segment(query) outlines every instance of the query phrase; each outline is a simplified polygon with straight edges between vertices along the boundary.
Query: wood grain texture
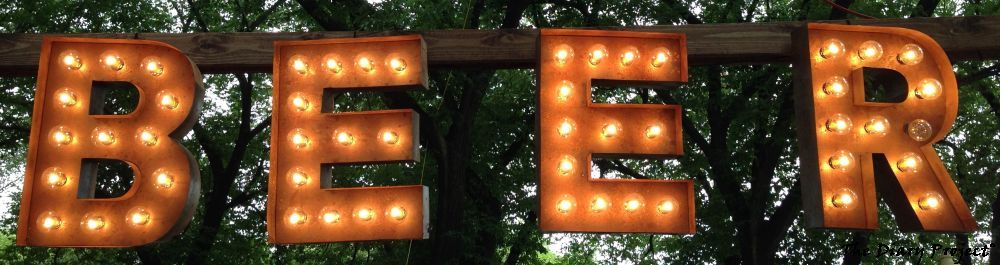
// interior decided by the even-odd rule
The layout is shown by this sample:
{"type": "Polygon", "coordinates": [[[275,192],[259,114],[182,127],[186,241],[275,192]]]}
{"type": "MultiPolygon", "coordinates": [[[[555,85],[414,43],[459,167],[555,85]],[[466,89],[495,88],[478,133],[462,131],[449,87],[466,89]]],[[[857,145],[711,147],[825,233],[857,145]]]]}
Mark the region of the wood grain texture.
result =
{"type": "MultiPolygon", "coordinates": [[[[61,34],[75,37],[144,39],[161,41],[178,48],[190,57],[204,73],[270,72],[274,40],[306,40],[327,38],[360,37],[411,34],[421,34],[427,43],[428,62],[430,67],[532,68],[536,65],[538,29],[521,30],[443,30],[396,32],[350,32],[264,33],[132,33],[61,34]]],[[[609,28],[604,29],[683,33],[688,37],[689,62],[693,65],[775,63],[792,63],[792,52],[790,32],[803,26],[805,22],[774,22],[768,23],[719,24],[609,28]]],[[[1000,16],[976,16],[967,17],[889,19],[820,21],[826,23],[896,27],[915,29],[931,36],[942,46],[953,62],[959,61],[1000,59],[1000,20],[1000,16]]],[[[0,76],[31,75],[36,74],[42,36],[47,34],[0,34],[0,76]]]]}

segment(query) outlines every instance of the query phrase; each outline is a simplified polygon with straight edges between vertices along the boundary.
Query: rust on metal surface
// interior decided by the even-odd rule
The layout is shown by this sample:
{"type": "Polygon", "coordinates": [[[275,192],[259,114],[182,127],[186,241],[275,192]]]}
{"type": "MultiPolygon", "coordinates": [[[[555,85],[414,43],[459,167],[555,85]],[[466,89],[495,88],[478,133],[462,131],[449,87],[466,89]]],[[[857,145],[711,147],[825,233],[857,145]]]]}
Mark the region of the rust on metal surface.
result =
{"type": "Polygon", "coordinates": [[[199,181],[198,168],[193,157],[178,141],[196,121],[203,92],[200,73],[186,56],[171,46],[154,41],[69,38],[54,37],[43,41],[32,122],[27,166],[17,233],[17,245],[72,247],[119,247],[136,246],[165,240],[181,232],[190,220],[199,197],[199,181]],[[89,159],[111,159],[124,161],[132,167],[134,178],[131,188],[120,198],[94,199],[94,165],[89,159]],[[96,81],[123,81],[133,84],[139,92],[138,105],[132,113],[125,115],[94,115],[92,107],[103,103],[92,97],[100,89],[91,85],[96,81]]]}
{"type": "Polygon", "coordinates": [[[339,113],[329,112],[331,101],[324,98],[324,91],[376,91],[421,89],[427,86],[426,46],[419,35],[304,41],[279,41],[275,43],[271,167],[269,182],[267,210],[268,236],[270,242],[282,244],[401,239],[422,239],[428,237],[428,188],[422,185],[350,188],[330,188],[329,165],[403,162],[419,161],[419,116],[412,110],[391,110],[339,113]]]}
{"type": "Polygon", "coordinates": [[[800,48],[794,67],[796,77],[796,111],[802,172],[804,209],[809,227],[856,230],[878,229],[876,187],[892,211],[902,231],[973,232],[977,226],[967,206],[932,145],[946,136],[956,118],[958,107],[958,90],[951,63],[942,48],[930,37],[917,31],[899,28],[810,24],[807,29],[794,34],[794,41],[800,48]],[[898,85],[906,89],[898,103],[872,102],[866,101],[864,68],[886,69],[899,73],[903,78],[898,85]]]}
{"type": "Polygon", "coordinates": [[[537,128],[540,184],[540,230],[548,232],[638,232],[684,234],[695,233],[693,181],[687,180],[648,180],[592,179],[590,171],[593,157],[675,157],[683,154],[680,105],[650,104],[600,104],[591,102],[591,88],[593,82],[655,86],[687,81],[687,54],[684,35],[680,34],[585,30],[543,30],[540,36],[538,111],[537,128]]]}

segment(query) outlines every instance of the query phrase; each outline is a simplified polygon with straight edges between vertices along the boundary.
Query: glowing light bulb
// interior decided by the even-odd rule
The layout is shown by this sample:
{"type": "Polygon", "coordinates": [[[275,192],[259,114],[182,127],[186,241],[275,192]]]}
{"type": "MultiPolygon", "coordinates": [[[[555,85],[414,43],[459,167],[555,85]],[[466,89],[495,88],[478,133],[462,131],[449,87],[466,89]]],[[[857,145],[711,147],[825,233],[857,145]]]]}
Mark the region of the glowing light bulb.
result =
{"type": "Polygon", "coordinates": [[[57,168],[52,168],[48,170],[46,181],[49,186],[54,187],[58,187],[62,186],[66,184],[68,180],[64,173],[57,168]]]}
{"type": "Polygon", "coordinates": [[[390,59],[389,64],[390,68],[398,72],[401,72],[405,70],[407,66],[407,64],[405,60],[401,58],[392,58],[394,59],[390,59]]]}
{"type": "Polygon", "coordinates": [[[340,216],[339,212],[335,211],[326,211],[322,216],[323,222],[330,224],[336,223],[340,221],[340,216]]]}
{"type": "Polygon", "coordinates": [[[574,164],[572,158],[568,156],[564,156],[560,161],[558,167],[559,173],[563,175],[567,175],[572,172],[574,168],[574,164]]]}
{"type": "Polygon", "coordinates": [[[592,50],[589,54],[589,63],[592,65],[597,65],[601,63],[607,56],[607,52],[603,47],[599,47],[592,50]]]}
{"type": "Polygon", "coordinates": [[[569,47],[565,45],[561,45],[554,53],[554,60],[560,64],[564,64],[568,62],[570,58],[574,55],[573,54],[572,48],[569,47]]]}
{"type": "Polygon", "coordinates": [[[651,65],[658,68],[664,65],[668,62],[669,58],[668,53],[667,51],[661,49],[661,50],[657,52],[651,61],[651,65]]]}
{"type": "Polygon", "coordinates": [[[608,138],[616,136],[620,131],[620,129],[618,125],[614,123],[609,123],[602,127],[602,136],[606,138],[608,138]]]}
{"type": "Polygon", "coordinates": [[[847,171],[854,163],[854,157],[852,153],[843,150],[835,152],[828,160],[828,163],[831,168],[836,169],[842,171],[847,171]]]}
{"type": "Polygon", "coordinates": [[[375,214],[373,210],[368,208],[362,208],[357,211],[356,215],[360,220],[365,221],[369,221],[373,219],[375,214]]]}
{"type": "Polygon", "coordinates": [[[130,223],[134,225],[144,225],[149,223],[150,219],[150,214],[144,210],[140,209],[137,209],[130,214],[129,218],[128,218],[130,223]]]}
{"type": "Polygon", "coordinates": [[[567,119],[564,119],[560,124],[557,129],[558,134],[563,137],[568,137],[570,133],[572,133],[574,127],[571,120],[567,119]]]}
{"type": "Polygon", "coordinates": [[[567,213],[572,210],[573,206],[574,206],[572,201],[568,199],[563,199],[559,201],[558,201],[556,206],[557,210],[561,213],[567,213]]]}
{"type": "Polygon", "coordinates": [[[68,54],[63,57],[62,61],[65,66],[69,69],[74,70],[80,69],[83,65],[81,60],[78,55],[72,54],[68,54]]]}
{"type": "Polygon", "coordinates": [[[308,65],[301,59],[294,59],[292,63],[292,68],[300,74],[307,74],[308,72],[308,65]]]}
{"type": "Polygon", "coordinates": [[[628,212],[633,212],[637,210],[643,206],[641,201],[637,199],[628,199],[624,204],[624,210],[628,212]]]}
{"type": "Polygon", "coordinates": [[[63,222],[60,217],[53,212],[49,211],[42,214],[36,221],[39,226],[46,230],[52,230],[62,228],[63,222]]]}
{"type": "Polygon", "coordinates": [[[334,73],[339,73],[343,71],[343,68],[342,63],[335,59],[330,58],[332,59],[327,59],[325,65],[328,70],[334,73]]]}
{"type": "Polygon", "coordinates": [[[829,119],[825,124],[827,131],[838,134],[843,134],[851,130],[852,124],[851,120],[845,115],[841,114],[836,114],[829,119]]]}
{"type": "Polygon", "coordinates": [[[598,196],[593,199],[590,206],[592,212],[601,212],[605,210],[610,207],[610,202],[603,198],[598,196]]]}
{"type": "Polygon", "coordinates": [[[401,220],[406,217],[406,212],[404,208],[400,207],[396,206],[398,207],[393,207],[389,209],[388,215],[393,219],[397,220],[401,220]]]}
{"type": "Polygon", "coordinates": [[[43,217],[42,217],[40,221],[41,227],[48,230],[57,229],[61,227],[63,222],[62,221],[59,217],[54,215],[50,212],[43,217]]]}
{"type": "Polygon", "coordinates": [[[60,105],[64,107],[68,107],[76,105],[78,101],[76,96],[73,92],[68,89],[64,89],[59,91],[56,95],[58,101],[60,105]]]}
{"type": "Polygon", "coordinates": [[[98,128],[100,129],[95,129],[94,136],[94,141],[98,143],[99,144],[106,145],[110,145],[115,143],[116,141],[116,137],[115,139],[114,133],[109,130],[98,128]]]}
{"type": "Polygon", "coordinates": [[[819,53],[822,58],[829,59],[834,58],[842,54],[845,49],[843,42],[837,39],[830,39],[825,42],[822,46],[819,53]]]}
{"type": "Polygon", "coordinates": [[[656,138],[662,134],[662,129],[660,126],[656,125],[650,125],[645,131],[645,136],[650,139],[656,138]]]}
{"type": "Polygon", "coordinates": [[[346,146],[349,145],[353,144],[355,141],[355,139],[353,135],[347,132],[340,132],[336,134],[336,141],[341,144],[346,146]]]}
{"type": "Polygon", "coordinates": [[[171,110],[175,109],[179,106],[179,102],[177,98],[177,97],[170,93],[165,91],[160,93],[159,99],[159,103],[160,107],[164,109],[171,110]]]}
{"type": "Polygon", "coordinates": [[[297,186],[302,186],[308,184],[309,180],[309,176],[305,173],[300,170],[297,169],[292,171],[289,175],[292,182],[294,184],[297,186]]]}
{"type": "Polygon", "coordinates": [[[288,222],[292,224],[298,225],[303,224],[307,221],[307,216],[306,214],[302,212],[297,210],[293,210],[288,216],[288,222]]]}
{"type": "Polygon", "coordinates": [[[159,76],[163,74],[164,72],[164,67],[160,62],[153,60],[151,60],[146,63],[146,69],[148,73],[154,76],[159,76]]]}
{"type": "Polygon", "coordinates": [[[73,139],[72,133],[67,129],[63,127],[57,127],[51,135],[53,142],[58,146],[68,145],[68,144],[72,143],[73,139]]]}
{"type": "Polygon", "coordinates": [[[300,129],[296,129],[291,133],[290,138],[289,138],[292,144],[297,148],[306,148],[310,144],[310,140],[309,137],[305,135],[304,131],[300,129]]]}
{"type": "Polygon", "coordinates": [[[865,61],[876,60],[880,58],[883,54],[883,50],[882,46],[879,42],[873,41],[867,41],[862,43],[859,47],[858,53],[859,59],[865,61]]]}
{"type": "Polygon", "coordinates": [[[573,84],[568,81],[564,81],[560,83],[560,84],[557,91],[557,98],[559,101],[563,101],[567,100],[572,93],[573,88],[573,84]]]}
{"type": "Polygon", "coordinates": [[[913,153],[905,153],[901,158],[896,164],[899,171],[904,172],[912,173],[918,171],[920,164],[922,160],[917,154],[913,153]]]}
{"type": "Polygon", "coordinates": [[[85,227],[91,230],[99,230],[104,228],[106,224],[103,217],[97,216],[91,216],[84,221],[85,227]]]}
{"type": "Polygon", "coordinates": [[[666,214],[671,212],[675,209],[675,205],[673,201],[668,200],[664,200],[666,201],[663,201],[657,205],[657,211],[661,214],[666,214]]]}
{"type": "Polygon", "coordinates": [[[638,51],[632,50],[628,50],[622,54],[620,59],[623,66],[627,66],[629,65],[636,60],[639,56],[638,51]]]}
{"type": "Polygon", "coordinates": [[[158,142],[158,137],[156,133],[151,129],[149,128],[144,128],[139,131],[138,136],[139,141],[143,144],[147,146],[153,146],[157,144],[158,142]]]}
{"type": "Polygon", "coordinates": [[[309,101],[304,97],[300,95],[296,95],[291,98],[292,107],[293,106],[295,110],[300,111],[305,111],[309,109],[311,105],[309,101]]]}
{"type": "Polygon", "coordinates": [[[842,189],[834,194],[831,199],[831,203],[834,207],[839,208],[846,208],[852,205],[856,201],[856,196],[852,190],[846,189],[842,189]]]}
{"type": "Polygon", "coordinates": [[[886,135],[890,127],[890,123],[885,117],[879,116],[875,116],[868,121],[865,125],[864,129],[869,135],[882,136],[886,135]]]}
{"type": "Polygon", "coordinates": [[[914,91],[915,96],[921,99],[934,99],[940,96],[942,92],[942,84],[938,80],[934,79],[925,79],[920,81],[914,91]]]}
{"type": "Polygon", "coordinates": [[[382,141],[387,144],[393,145],[399,142],[399,135],[396,133],[392,131],[386,131],[382,133],[381,138],[382,141]]]}
{"type": "Polygon", "coordinates": [[[912,139],[919,142],[925,141],[931,138],[933,133],[933,129],[931,124],[927,121],[922,119],[916,119],[907,124],[906,129],[908,135],[912,139]]]}
{"type": "Polygon", "coordinates": [[[104,62],[106,66],[113,70],[118,71],[124,68],[124,64],[123,60],[119,57],[115,55],[109,55],[104,58],[104,62]]]}
{"type": "Polygon", "coordinates": [[[922,197],[918,200],[918,206],[923,210],[934,210],[939,208],[942,202],[942,200],[939,195],[931,193],[926,195],[922,197]]]}
{"type": "Polygon", "coordinates": [[[848,92],[848,84],[847,80],[843,77],[839,76],[835,76],[823,84],[822,90],[826,94],[833,97],[840,97],[844,95],[848,92]]]}
{"type": "Polygon", "coordinates": [[[911,65],[916,64],[922,61],[924,55],[923,51],[921,47],[915,44],[906,44],[901,48],[900,52],[897,56],[897,61],[902,64],[907,65],[911,65]]]}
{"type": "Polygon", "coordinates": [[[154,183],[157,188],[168,189],[166,188],[171,188],[173,185],[173,178],[169,173],[164,170],[159,170],[158,172],[154,173],[155,178],[154,183]]]}
{"type": "Polygon", "coordinates": [[[365,57],[360,57],[357,62],[358,67],[362,69],[363,71],[367,72],[371,72],[375,70],[375,66],[374,64],[369,58],[365,57]]]}

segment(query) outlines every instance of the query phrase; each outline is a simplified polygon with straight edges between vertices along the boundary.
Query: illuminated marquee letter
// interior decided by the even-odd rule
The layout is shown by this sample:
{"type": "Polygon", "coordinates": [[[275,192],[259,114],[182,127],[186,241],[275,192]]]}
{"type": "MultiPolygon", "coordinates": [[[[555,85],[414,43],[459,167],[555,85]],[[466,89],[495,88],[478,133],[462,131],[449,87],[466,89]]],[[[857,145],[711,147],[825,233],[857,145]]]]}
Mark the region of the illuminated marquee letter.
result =
{"type": "Polygon", "coordinates": [[[800,45],[795,65],[796,75],[796,105],[802,175],[804,207],[809,226],[842,229],[877,229],[876,187],[892,210],[902,231],[972,232],[977,228],[966,204],[931,144],[944,138],[955,120],[958,106],[957,86],[952,66],[941,47],[930,37],[912,30],[897,28],[810,24],[807,31],[796,32],[794,44],[800,45]],[[866,102],[863,68],[887,69],[899,73],[902,78],[899,103],[866,102]]]}
{"type": "Polygon", "coordinates": [[[428,188],[421,185],[330,189],[329,165],[419,161],[418,114],[411,110],[391,110],[345,113],[328,113],[323,105],[333,103],[324,97],[324,91],[355,91],[360,90],[395,91],[426,87],[427,79],[424,42],[419,35],[405,36],[297,41],[280,41],[275,43],[272,143],[267,218],[269,241],[277,244],[394,239],[427,239],[428,211],[428,188]]]}
{"type": "Polygon", "coordinates": [[[681,34],[542,29],[540,42],[538,136],[540,183],[540,227],[542,231],[607,232],[694,233],[694,203],[693,182],[689,180],[638,180],[590,179],[592,157],[636,157],[641,156],[659,158],[683,155],[680,107],[676,105],[644,104],[596,104],[591,101],[591,83],[652,85],[687,81],[687,68],[685,38],[681,34]]]}
{"type": "Polygon", "coordinates": [[[190,219],[198,200],[199,182],[198,167],[193,157],[178,141],[196,121],[203,92],[200,73],[187,57],[171,46],[154,41],[65,38],[45,38],[42,45],[25,180],[17,233],[17,244],[35,246],[121,247],[142,245],[166,239],[182,231],[190,219]],[[96,182],[96,164],[92,159],[116,159],[128,163],[134,171],[133,184],[126,194],[118,198],[93,199],[96,182]],[[129,82],[137,88],[139,96],[138,105],[132,113],[125,115],[102,115],[102,90],[91,86],[96,81],[114,81],[129,82]]]}

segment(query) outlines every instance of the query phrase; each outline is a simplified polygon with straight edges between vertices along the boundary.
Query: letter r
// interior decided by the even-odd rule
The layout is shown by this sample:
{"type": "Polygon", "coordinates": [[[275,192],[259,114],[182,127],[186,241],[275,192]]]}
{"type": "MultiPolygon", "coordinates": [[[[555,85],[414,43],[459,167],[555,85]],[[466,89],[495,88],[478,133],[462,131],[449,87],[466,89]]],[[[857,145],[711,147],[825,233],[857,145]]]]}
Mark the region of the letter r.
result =
{"type": "Polygon", "coordinates": [[[870,230],[877,228],[876,186],[892,211],[902,231],[968,232],[976,230],[976,224],[965,202],[932,145],[945,137],[956,117],[958,105],[957,85],[951,64],[943,50],[933,39],[917,31],[899,28],[818,24],[809,24],[807,28],[793,34],[793,43],[800,46],[794,66],[796,77],[796,108],[804,206],[809,227],[870,230]],[[863,68],[877,68],[895,72],[902,76],[898,81],[901,101],[895,103],[867,102],[863,68]]]}

